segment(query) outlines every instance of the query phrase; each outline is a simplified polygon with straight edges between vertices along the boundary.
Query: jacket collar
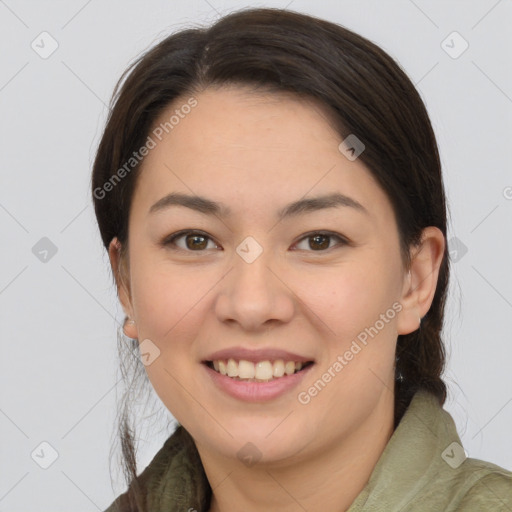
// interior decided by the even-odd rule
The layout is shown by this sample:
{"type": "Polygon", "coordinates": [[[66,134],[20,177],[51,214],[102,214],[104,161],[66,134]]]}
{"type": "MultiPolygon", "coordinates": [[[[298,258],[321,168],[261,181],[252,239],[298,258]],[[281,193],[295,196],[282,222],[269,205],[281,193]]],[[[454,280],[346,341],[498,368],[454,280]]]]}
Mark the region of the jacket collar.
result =
{"type": "MultiPolygon", "coordinates": [[[[416,393],[373,470],[367,483],[347,512],[368,512],[378,510],[402,510],[421,496],[425,488],[441,477],[444,485],[454,478],[453,467],[458,458],[465,457],[453,419],[440,405],[436,397],[427,391],[420,390],[416,393]]],[[[138,485],[146,499],[146,508],[152,512],[166,512],[194,510],[198,512],[207,512],[210,506],[211,490],[195,445],[189,433],[180,424],[150,463],[131,486],[138,485]]],[[[105,512],[131,511],[125,492],[105,512]]]]}
{"type": "Polygon", "coordinates": [[[368,482],[347,512],[364,512],[374,510],[402,510],[422,494],[423,488],[436,479],[444,476],[449,481],[455,466],[465,458],[461,441],[457,433],[455,424],[449,413],[442,409],[437,398],[431,393],[421,390],[416,392],[408,408],[387,444],[372,473],[368,482]]]}

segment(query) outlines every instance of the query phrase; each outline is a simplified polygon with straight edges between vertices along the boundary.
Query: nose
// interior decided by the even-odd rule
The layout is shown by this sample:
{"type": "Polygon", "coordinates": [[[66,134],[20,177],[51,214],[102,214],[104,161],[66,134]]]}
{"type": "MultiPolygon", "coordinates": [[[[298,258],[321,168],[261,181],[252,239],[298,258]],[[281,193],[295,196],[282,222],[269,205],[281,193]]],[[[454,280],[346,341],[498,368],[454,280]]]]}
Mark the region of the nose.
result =
{"type": "Polygon", "coordinates": [[[215,304],[215,311],[218,319],[223,322],[236,323],[244,330],[257,332],[266,330],[273,324],[286,323],[290,321],[294,314],[296,307],[296,300],[293,293],[291,283],[287,283],[282,271],[272,263],[270,251],[264,251],[259,257],[250,263],[238,255],[234,256],[232,269],[220,283],[215,304]]]}

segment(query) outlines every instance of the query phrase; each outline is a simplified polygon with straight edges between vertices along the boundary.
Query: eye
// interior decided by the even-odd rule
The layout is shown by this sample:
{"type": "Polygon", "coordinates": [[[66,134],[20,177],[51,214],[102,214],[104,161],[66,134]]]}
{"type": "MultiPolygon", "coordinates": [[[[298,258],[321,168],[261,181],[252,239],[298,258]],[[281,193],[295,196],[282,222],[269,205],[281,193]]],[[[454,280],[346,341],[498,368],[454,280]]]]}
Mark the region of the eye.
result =
{"type": "MultiPolygon", "coordinates": [[[[175,246],[179,249],[190,252],[202,252],[203,250],[208,248],[208,240],[213,241],[210,237],[202,232],[189,230],[187,231],[181,231],[166,238],[161,244],[165,246],[175,246]],[[184,239],[185,246],[176,243],[179,239],[184,239]]],[[[217,244],[213,243],[216,247],[217,244]]]]}
{"type": "MultiPolygon", "coordinates": [[[[188,252],[203,252],[207,249],[217,248],[219,247],[210,236],[203,232],[194,230],[185,230],[173,234],[163,240],[162,245],[166,247],[169,246],[188,252]],[[215,247],[208,247],[208,241],[212,242],[215,247]],[[178,242],[183,240],[184,244],[178,242]]],[[[332,239],[338,239],[338,245],[348,245],[349,243],[345,238],[335,233],[334,232],[312,232],[305,235],[293,246],[301,250],[317,252],[324,252],[332,247],[331,244],[332,239]],[[309,241],[308,248],[298,247],[300,244],[309,241]]]]}
{"type": "MultiPolygon", "coordinates": [[[[339,235],[329,232],[314,232],[308,234],[301,239],[300,242],[305,241],[309,241],[308,247],[314,250],[312,252],[321,252],[331,248],[330,243],[330,239],[336,238],[340,243],[337,245],[348,245],[348,241],[339,235]]],[[[299,248],[301,251],[305,248],[299,248]]]]}

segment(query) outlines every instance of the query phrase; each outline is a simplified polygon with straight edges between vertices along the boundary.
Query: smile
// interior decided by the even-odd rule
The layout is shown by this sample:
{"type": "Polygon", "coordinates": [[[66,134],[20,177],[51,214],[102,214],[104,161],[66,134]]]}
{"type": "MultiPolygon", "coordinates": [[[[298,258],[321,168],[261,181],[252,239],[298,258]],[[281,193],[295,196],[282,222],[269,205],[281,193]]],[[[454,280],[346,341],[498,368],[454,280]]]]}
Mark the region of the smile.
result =
{"type": "Polygon", "coordinates": [[[279,360],[272,361],[266,360],[255,363],[245,360],[237,361],[233,359],[224,360],[205,361],[202,365],[215,388],[232,397],[247,402],[263,402],[271,400],[297,387],[306,375],[316,364],[312,362],[299,362],[279,360]]]}
{"type": "Polygon", "coordinates": [[[221,374],[237,380],[241,380],[249,382],[265,382],[272,381],[285,376],[293,375],[313,362],[306,362],[306,363],[291,361],[286,361],[279,359],[272,361],[267,360],[261,361],[255,363],[242,359],[238,361],[232,358],[225,360],[216,360],[207,362],[208,366],[221,374]]]}

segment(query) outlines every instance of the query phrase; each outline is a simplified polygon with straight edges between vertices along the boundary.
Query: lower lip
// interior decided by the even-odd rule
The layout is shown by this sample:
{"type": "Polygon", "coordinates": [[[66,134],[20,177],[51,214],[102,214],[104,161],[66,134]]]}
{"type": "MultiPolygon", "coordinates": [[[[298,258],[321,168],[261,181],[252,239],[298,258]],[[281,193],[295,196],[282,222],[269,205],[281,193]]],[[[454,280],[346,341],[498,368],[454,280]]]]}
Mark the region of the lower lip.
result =
{"type": "Polygon", "coordinates": [[[250,382],[237,380],[221,374],[203,363],[202,363],[208,374],[214,383],[223,391],[233,397],[242,400],[250,402],[264,402],[275,398],[296,387],[310,370],[315,364],[311,364],[304,369],[296,373],[278,378],[272,381],[264,382],[250,382]]]}

